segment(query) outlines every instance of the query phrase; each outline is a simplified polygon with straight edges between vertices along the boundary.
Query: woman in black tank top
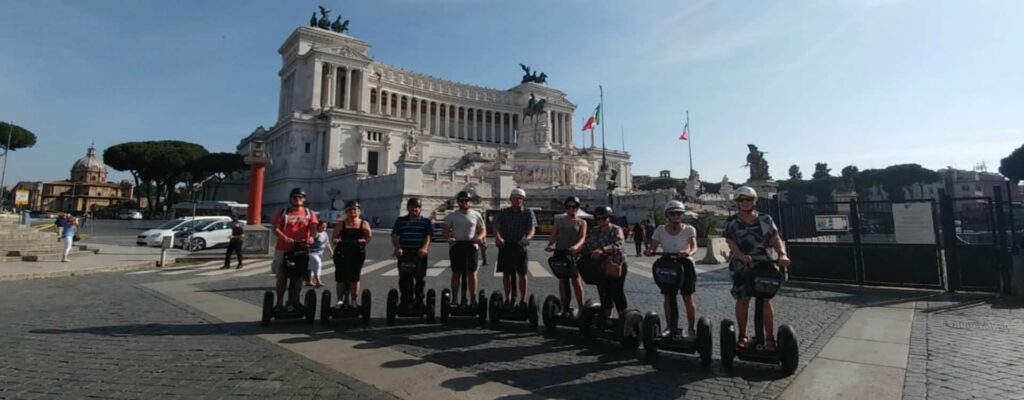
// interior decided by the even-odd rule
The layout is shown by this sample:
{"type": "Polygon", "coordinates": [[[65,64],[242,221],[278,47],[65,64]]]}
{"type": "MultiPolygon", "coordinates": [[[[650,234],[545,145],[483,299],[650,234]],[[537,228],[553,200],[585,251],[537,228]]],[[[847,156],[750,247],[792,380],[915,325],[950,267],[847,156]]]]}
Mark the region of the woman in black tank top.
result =
{"type": "Polygon", "coordinates": [[[339,306],[347,301],[353,305],[357,305],[356,300],[360,290],[360,276],[362,267],[365,261],[365,247],[372,235],[368,222],[360,218],[359,202],[349,201],[345,205],[346,218],[337,223],[332,233],[332,243],[336,244],[334,255],[335,269],[336,267],[335,278],[337,286],[339,306]]]}

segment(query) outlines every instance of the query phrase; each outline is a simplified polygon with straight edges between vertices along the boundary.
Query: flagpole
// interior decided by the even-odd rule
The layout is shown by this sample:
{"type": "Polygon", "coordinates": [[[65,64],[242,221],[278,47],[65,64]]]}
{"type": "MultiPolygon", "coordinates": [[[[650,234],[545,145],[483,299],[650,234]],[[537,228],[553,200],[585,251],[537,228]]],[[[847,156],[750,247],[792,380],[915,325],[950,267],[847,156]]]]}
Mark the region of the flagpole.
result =
{"type": "Polygon", "coordinates": [[[689,134],[689,130],[690,122],[688,110],[686,111],[687,119],[686,125],[687,129],[687,134],[688,134],[687,138],[689,158],[690,175],[692,176],[694,170],[692,160],[692,135],[689,134]]]}
{"type": "Polygon", "coordinates": [[[622,151],[625,152],[624,133],[624,125],[620,125],[620,135],[621,141],[622,151]]]}
{"type": "Polygon", "coordinates": [[[605,134],[604,125],[606,124],[600,119],[604,119],[605,110],[603,104],[603,86],[599,85],[600,94],[599,117],[598,115],[599,120],[597,122],[601,125],[602,129],[602,163],[600,168],[602,172],[607,171],[606,157],[605,134]]]}

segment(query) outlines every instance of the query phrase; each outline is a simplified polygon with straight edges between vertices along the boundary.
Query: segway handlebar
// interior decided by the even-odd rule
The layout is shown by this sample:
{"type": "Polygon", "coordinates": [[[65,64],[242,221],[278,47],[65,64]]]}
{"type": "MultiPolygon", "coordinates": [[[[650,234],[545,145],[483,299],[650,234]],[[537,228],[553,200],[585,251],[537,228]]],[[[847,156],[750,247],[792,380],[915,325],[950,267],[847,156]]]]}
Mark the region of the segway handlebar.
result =
{"type": "MultiPolygon", "coordinates": [[[[771,257],[767,255],[751,255],[751,262],[758,263],[769,263],[773,265],[778,266],[778,260],[771,257]]],[[[781,273],[782,273],[784,282],[789,280],[789,269],[779,267],[781,273]]]]}
{"type": "Polygon", "coordinates": [[[680,257],[677,252],[651,252],[651,256],[662,256],[673,257],[686,258],[684,257],[680,257]]]}

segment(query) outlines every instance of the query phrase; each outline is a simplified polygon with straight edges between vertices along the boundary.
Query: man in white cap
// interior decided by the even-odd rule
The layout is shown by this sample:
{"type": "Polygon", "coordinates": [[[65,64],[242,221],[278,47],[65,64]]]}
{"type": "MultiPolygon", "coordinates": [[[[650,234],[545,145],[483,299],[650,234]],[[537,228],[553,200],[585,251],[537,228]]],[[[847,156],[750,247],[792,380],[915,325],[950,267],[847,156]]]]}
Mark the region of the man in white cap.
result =
{"type": "Polygon", "coordinates": [[[537,220],[533,211],[525,207],[526,192],[520,188],[514,188],[510,195],[511,207],[503,209],[497,214],[494,224],[495,234],[495,243],[498,248],[498,256],[497,271],[503,273],[503,284],[506,303],[510,303],[513,298],[512,288],[513,280],[518,273],[520,296],[520,301],[525,302],[528,290],[527,267],[528,260],[526,247],[534,236],[537,220]]]}

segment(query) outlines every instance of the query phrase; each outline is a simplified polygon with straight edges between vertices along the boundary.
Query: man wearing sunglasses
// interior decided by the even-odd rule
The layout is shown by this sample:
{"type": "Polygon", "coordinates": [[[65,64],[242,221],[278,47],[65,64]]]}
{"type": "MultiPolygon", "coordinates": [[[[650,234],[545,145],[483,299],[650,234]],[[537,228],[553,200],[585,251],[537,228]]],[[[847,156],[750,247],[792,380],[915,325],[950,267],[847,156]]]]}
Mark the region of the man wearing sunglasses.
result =
{"type": "Polygon", "coordinates": [[[312,243],[312,239],[316,232],[318,221],[315,213],[305,207],[306,193],[302,188],[295,188],[291,190],[289,207],[276,214],[273,223],[273,231],[276,237],[276,242],[274,256],[272,263],[272,270],[276,279],[276,309],[282,310],[285,291],[288,288],[288,301],[291,306],[299,303],[299,296],[302,286],[302,280],[285,270],[286,253],[292,252],[298,244],[306,246],[312,243]]]}
{"type": "MultiPolygon", "coordinates": [[[[738,212],[726,221],[724,236],[731,252],[729,267],[733,280],[732,295],[737,301],[735,312],[738,324],[739,338],[737,346],[745,349],[750,342],[746,334],[746,326],[751,290],[746,287],[746,273],[753,267],[752,255],[767,255],[767,248],[773,248],[778,255],[777,264],[784,272],[791,262],[786,254],[786,248],[780,236],[778,229],[771,216],[759,214],[755,209],[757,194],[755,190],[747,186],[743,186],[735,190],[735,199],[738,212]]],[[[776,346],[773,335],[774,308],[770,299],[763,299],[764,305],[763,324],[765,331],[762,335],[765,339],[764,346],[767,351],[775,351],[776,346]]],[[[761,332],[756,332],[754,336],[761,336],[761,332]]]]}
{"type": "Polygon", "coordinates": [[[456,197],[458,204],[458,210],[446,216],[444,220],[444,234],[450,246],[449,254],[452,272],[451,286],[453,301],[458,301],[462,275],[467,274],[468,297],[471,305],[476,306],[476,297],[472,294],[476,293],[478,280],[477,275],[477,245],[483,242],[486,236],[486,229],[484,220],[481,214],[472,208],[472,195],[467,191],[460,191],[456,197]]]}

